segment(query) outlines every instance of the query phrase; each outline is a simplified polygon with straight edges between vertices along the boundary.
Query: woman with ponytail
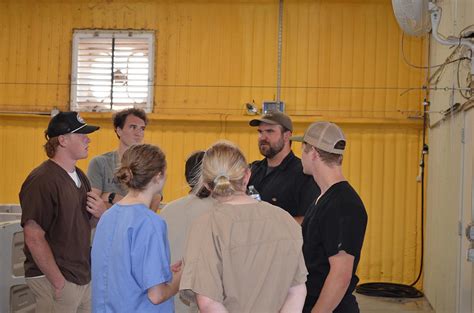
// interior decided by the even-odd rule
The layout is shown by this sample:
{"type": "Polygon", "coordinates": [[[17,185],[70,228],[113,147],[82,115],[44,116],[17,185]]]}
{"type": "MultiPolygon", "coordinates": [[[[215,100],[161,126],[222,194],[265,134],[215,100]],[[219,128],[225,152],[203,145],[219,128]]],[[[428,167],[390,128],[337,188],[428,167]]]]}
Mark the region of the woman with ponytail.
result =
{"type": "Polygon", "coordinates": [[[207,150],[202,161],[201,173],[198,187],[203,186],[209,190],[212,197],[216,199],[211,209],[202,215],[193,223],[189,234],[184,260],[185,264],[180,286],[181,296],[190,301],[196,301],[201,313],[214,312],[224,313],[277,312],[301,312],[304,303],[306,292],[305,282],[307,273],[302,253],[302,239],[301,228],[287,212],[268,203],[258,201],[246,194],[246,187],[251,174],[247,162],[239,148],[229,142],[218,142],[207,150]]]}
{"type": "Polygon", "coordinates": [[[130,147],[124,154],[121,161],[121,166],[117,171],[116,176],[120,182],[128,187],[128,194],[104,213],[98,223],[92,249],[92,307],[94,313],[105,312],[163,312],[170,313],[174,312],[172,297],[177,292],[181,273],[181,263],[170,266],[169,262],[170,256],[167,235],[166,225],[162,218],[149,209],[153,197],[162,191],[166,178],[166,162],[164,153],[156,146],[143,144],[130,147]]]}

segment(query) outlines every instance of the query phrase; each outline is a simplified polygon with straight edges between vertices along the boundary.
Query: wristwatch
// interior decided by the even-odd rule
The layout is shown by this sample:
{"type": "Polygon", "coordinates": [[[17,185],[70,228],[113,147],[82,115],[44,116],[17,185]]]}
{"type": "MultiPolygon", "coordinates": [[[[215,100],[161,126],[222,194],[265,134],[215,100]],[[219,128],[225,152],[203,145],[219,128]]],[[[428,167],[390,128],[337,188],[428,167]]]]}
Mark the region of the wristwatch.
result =
{"type": "Polygon", "coordinates": [[[114,204],[113,200],[115,199],[116,194],[115,192],[111,192],[108,197],[108,203],[112,205],[114,204]]]}

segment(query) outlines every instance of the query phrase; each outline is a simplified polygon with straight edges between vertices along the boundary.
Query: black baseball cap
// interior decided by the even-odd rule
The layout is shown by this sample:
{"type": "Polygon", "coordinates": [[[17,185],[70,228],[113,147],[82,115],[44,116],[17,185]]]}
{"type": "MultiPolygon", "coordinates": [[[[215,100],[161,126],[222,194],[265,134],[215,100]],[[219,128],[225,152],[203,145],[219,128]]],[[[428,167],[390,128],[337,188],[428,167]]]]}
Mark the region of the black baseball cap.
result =
{"type": "Polygon", "coordinates": [[[87,134],[91,133],[99,129],[99,126],[88,125],[84,120],[79,114],[78,112],[71,111],[67,112],[60,112],[51,119],[48,126],[47,130],[45,132],[48,138],[52,138],[58,136],[72,133],[87,134]]]}

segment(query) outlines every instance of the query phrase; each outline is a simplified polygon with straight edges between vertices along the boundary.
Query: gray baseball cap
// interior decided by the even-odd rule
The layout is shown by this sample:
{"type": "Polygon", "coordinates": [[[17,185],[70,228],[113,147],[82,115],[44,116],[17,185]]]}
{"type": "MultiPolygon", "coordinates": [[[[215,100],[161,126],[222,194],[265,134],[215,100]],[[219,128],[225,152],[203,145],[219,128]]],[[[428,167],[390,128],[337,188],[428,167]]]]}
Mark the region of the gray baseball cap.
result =
{"type": "Polygon", "coordinates": [[[346,144],[346,140],[341,128],[335,124],[330,122],[324,121],[313,123],[309,126],[303,136],[295,136],[290,138],[292,141],[303,142],[307,143],[319,149],[330,153],[342,155],[344,152],[346,144]]]}
{"type": "Polygon", "coordinates": [[[269,111],[260,118],[258,119],[254,119],[249,122],[249,125],[255,127],[255,126],[259,126],[261,123],[265,123],[273,125],[280,125],[289,130],[289,131],[293,131],[293,125],[291,119],[285,114],[279,111],[269,111]]]}

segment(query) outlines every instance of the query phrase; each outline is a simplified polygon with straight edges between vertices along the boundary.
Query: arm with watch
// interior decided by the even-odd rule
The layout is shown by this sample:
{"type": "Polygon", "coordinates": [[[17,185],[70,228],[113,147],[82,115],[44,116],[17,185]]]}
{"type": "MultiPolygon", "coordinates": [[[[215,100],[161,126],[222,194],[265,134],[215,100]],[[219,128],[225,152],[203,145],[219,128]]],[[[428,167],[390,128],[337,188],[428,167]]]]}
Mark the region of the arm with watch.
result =
{"type": "Polygon", "coordinates": [[[87,175],[92,188],[92,192],[99,196],[103,201],[108,209],[114,204],[124,197],[120,194],[125,192],[125,191],[118,193],[120,189],[120,185],[114,181],[114,169],[117,165],[115,160],[112,156],[115,154],[108,153],[100,155],[92,159],[89,164],[87,175]]]}
{"type": "Polygon", "coordinates": [[[102,194],[105,196],[103,197],[107,199],[107,206],[110,207],[122,199],[124,197],[119,194],[114,192],[108,192],[110,193],[106,193],[102,194]]]}
{"type": "Polygon", "coordinates": [[[92,191],[100,196],[101,198],[104,202],[106,204],[107,208],[109,208],[114,204],[121,200],[124,197],[119,194],[114,192],[101,192],[103,191],[96,188],[92,188],[92,191]]]}
{"type": "Polygon", "coordinates": [[[90,192],[88,192],[87,207],[87,211],[92,214],[90,221],[91,228],[95,228],[101,215],[108,209],[114,204],[109,203],[109,198],[114,203],[115,203],[124,197],[114,193],[102,193],[101,190],[92,187],[90,192]],[[114,195],[110,194],[116,194],[114,195]]]}

